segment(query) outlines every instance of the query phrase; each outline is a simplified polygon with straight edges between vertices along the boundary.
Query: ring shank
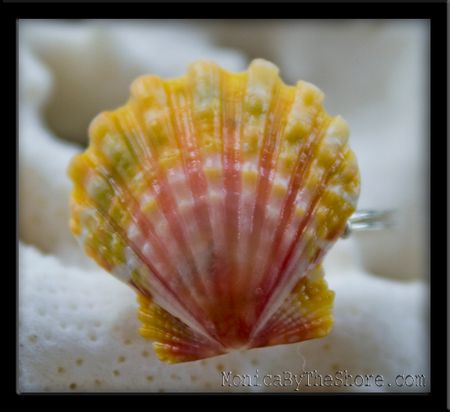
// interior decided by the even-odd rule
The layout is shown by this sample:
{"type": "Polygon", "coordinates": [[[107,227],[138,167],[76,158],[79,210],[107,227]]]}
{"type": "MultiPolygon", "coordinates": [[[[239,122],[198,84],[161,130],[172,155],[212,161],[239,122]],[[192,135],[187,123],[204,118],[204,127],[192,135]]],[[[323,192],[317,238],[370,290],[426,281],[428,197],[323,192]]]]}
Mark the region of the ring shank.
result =
{"type": "Polygon", "coordinates": [[[395,224],[394,220],[394,216],[395,212],[392,210],[376,210],[368,209],[366,210],[360,210],[354,213],[349,219],[347,223],[344,231],[340,238],[348,238],[353,232],[358,231],[365,231],[386,229],[391,227],[395,224]]]}

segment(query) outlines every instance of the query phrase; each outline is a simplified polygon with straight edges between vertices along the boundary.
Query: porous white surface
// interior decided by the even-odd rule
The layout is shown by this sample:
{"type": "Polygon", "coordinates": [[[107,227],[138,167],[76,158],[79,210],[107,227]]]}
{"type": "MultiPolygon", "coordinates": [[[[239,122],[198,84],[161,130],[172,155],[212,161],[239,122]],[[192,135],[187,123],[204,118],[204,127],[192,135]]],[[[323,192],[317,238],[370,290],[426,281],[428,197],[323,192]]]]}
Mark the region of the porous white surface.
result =
{"type": "Polygon", "coordinates": [[[424,232],[425,166],[424,147],[426,140],[423,106],[423,56],[426,28],[411,24],[349,23],[332,27],[313,23],[260,26],[257,37],[247,23],[236,24],[224,34],[223,26],[167,22],[132,25],[122,22],[85,22],[77,24],[23,21],[19,25],[19,232],[21,241],[19,252],[19,391],[247,391],[296,390],[296,384],[283,387],[224,385],[221,370],[237,375],[273,375],[316,370],[323,375],[343,371],[353,374],[381,374],[385,382],[384,386],[320,387],[299,385],[301,391],[407,391],[428,389],[428,296],[424,232]],[[301,78],[317,84],[326,94],[326,104],[332,114],[341,113],[352,128],[351,143],[359,160],[363,180],[360,207],[397,207],[401,221],[394,231],[356,235],[350,239],[338,242],[324,262],[330,287],[336,291],[334,329],[328,337],[303,343],[234,353],[207,360],[177,365],[166,365],[157,360],[149,343],[139,336],[134,293],[85,257],[68,231],[68,199],[71,186],[66,173],[68,162],[86,140],[86,128],[90,119],[101,110],[112,109],[126,101],[130,81],[139,74],[154,73],[167,77],[183,74],[186,64],[200,57],[211,58],[229,69],[243,70],[249,57],[267,57],[281,67],[282,75],[292,82],[301,78]],[[424,375],[426,387],[397,387],[394,378],[399,374],[424,375]],[[233,46],[241,51],[219,48],[214,42],[233,46]]]}
{"type": "MultiPolygon", "coordinates": [[[[268,390],[297,391],[297,384],[278,387],[270,384],[258,386],[240,384],[239,376],[260,374],[261,379],[266,375],[299,374],[316,371],[323,375],[341,373],[356,375],[381,375],[389,386],[335,387],[306,386],[306,378],[298,391],[381,391],[428,390],[428,359],[426,355],[428,331],[426,327],[428,290],[424,284],[417,282],[405,284],[376,277],[356,271],[330,277],[330,285],[336,293],[335,308],[335,324],[332,332],[325,338],[302,343],[233,353],[205,360],[175,365],[162,364],[155,356],[148,341],[138,335],[137,305],[134,292],[101,270],[89,270],[66,266],[53,256],[44,256],[33,247],[21,244],[19,250],[20,274],[19,351],[20,391],[229,391],[268,390]],[[399,387],[394,384],[398,374],[425,375],[425,387],[399,387]],[[228,372],[234,379],[228,384],[228,372]]],[[[273,379],[267,377],[266,382],[273,383],[273,379]]]]}

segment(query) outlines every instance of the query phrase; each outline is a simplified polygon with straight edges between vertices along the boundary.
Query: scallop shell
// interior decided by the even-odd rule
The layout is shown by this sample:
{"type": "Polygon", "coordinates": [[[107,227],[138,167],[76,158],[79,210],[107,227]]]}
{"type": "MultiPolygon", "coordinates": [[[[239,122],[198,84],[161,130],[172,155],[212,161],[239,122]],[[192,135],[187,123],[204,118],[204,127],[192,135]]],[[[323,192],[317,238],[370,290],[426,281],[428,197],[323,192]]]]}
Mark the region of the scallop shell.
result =
{"type": "Polygon", "coordinates": [[[326,335],[331,330],[333,294],[328,288],[320,266],[325,254],[344,231],[346,222],[355,209],[359,191],[359,173],[355,158],[347,143],[349,130],[342,118],[329,116],[322,105],[323,93],[310,83],[300,81],[294,86],[285,85],[279,76],[277,67],[261,58],[253,61],[246,72],[232,73],[209,61],[198,61],[189,66],[186,76],[165,81],[156,76],[142,76],[131,85],[131,97],[123,107],[97,116],[90,125],[90,146],[73,160],[68,171],[74,183],[71,201],[71,230],[80,241],[86,253],[105,269],[138,291],[141,335],[153,341],[154,349],[161,360],[172,363],[195,360],[218,355],[237,349],[246,349],[297,342],[326,335]]]}

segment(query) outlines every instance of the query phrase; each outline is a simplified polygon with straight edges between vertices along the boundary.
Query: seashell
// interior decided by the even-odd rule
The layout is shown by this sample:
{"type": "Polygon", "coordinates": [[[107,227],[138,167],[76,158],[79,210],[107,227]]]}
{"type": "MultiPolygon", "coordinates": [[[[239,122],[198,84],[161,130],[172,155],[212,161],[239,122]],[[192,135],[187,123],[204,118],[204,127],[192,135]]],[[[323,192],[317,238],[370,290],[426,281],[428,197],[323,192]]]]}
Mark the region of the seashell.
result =
{"type": "Polygon", "coordinates": [[[355,157],[348,145],[348,127],[342,118],[329,116],[322,105],[323,93],[310,83],[300,81],[294,86],[285,85],[279,77],[277,66],[258,58],[243,73],[231,73],[208,61],[197,61],[190,66],[186,75],[175,79],[163,80],[156,76],[143,76],[133,82],[129,102],[115,111],[100,113],[89,127],[90,144],[87,150],[73,159],[68,171],[74,183],[71,201],[71,230],[81,243],[86,253],[105,269],[137,290],[140,307],[141,335],[151,340],[159,359],[171,363],[189,361],[215,356],[237,349],[247,349],[298,342],[326,335],[331,330],[333,293],[327,286],[321,264],[326,253],[343,232],[348,219],[355,209],[359,193],[359,173],[355,157]]]}

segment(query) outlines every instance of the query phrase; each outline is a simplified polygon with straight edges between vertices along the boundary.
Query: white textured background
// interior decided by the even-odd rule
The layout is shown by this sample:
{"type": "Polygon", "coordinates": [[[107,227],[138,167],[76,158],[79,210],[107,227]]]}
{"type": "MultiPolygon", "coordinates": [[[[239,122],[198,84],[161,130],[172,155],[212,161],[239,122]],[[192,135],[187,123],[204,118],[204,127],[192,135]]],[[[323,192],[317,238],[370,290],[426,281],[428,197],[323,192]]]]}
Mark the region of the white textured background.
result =
{"type": "Polygon", "coordinates": [[[428,313],[429,305],[427,252],[428,106],[428,24],[420,21],[268,21],[208,22],[142,21],[137,24],[109,21],[76,23],[20,21],[19,26],[19,223],[20,227],[19,272],[19,391],[172,391],[295,390],[296,386],[278,387],[222,387],[222,370],[238,374],[278,374],[317,370],[323,374],[346,370],[352,374],[382,374],[386,383],[384,387],[338,387],[322,388],[301,386],[301,391],[426,391],[429,387],[428,313]],[[71,187],[66,171],[69,160],[86,144],[88,122],[99,112],[125,103],[130,82],[138,75],[151,72],[167,78],[183,74],[187,64],[198,58],[211,58],[228,69],[243,70],[255,56],[270,60],[280,67],[282,76],[289,84],[301,79],[314,83],[326,93],[325,104],[330,114],[341,114],[351,126],[350,143],[359,160],[362,182],[359,208],[397,208],[399,221],[395,229],[356,235],[337,244],[325,261],[328,282],[335,291],[335,326],[328,337],[299,344],[235,353],[203,361],[170,366],[157,361],[148,342],[139,337],[134,293],[90,262],[78,247],[68,231],[68,199],[71,187]],[[397,374],[424,375],[426,387],[398,387],[393,383],[397,374]]]}

